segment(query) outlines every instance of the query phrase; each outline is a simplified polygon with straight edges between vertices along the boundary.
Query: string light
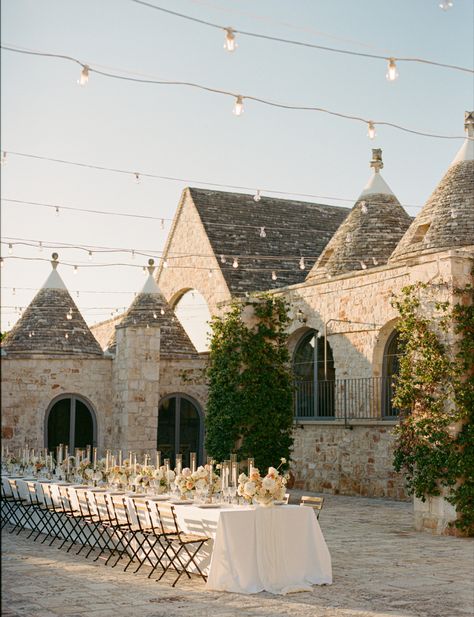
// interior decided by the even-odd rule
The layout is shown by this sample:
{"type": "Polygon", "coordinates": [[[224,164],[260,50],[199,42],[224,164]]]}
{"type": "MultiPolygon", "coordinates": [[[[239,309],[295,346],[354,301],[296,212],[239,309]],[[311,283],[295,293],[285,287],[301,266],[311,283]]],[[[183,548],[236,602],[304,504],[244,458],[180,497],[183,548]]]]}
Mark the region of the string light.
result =
{"type": "Polygon", "coordinates": [[[231,27],[227,27],[226,29],[225,27],[225,42],[224,47],[227,51],[231,52],[235,51],[235,50],[238,46],[235,40],[235,36],[234,31],[231,27]]]}
{"type": "Polygon", "coordinates": [[[135,180],[136,184],[140,184],[140,174],[137,172],[134,173],[135,177],[135,180]]]}
{"type": "Polygon", "coordinates": [[[160,311],[161,315],[165,315],[165,311],[164,308],[161,308],[160,311]]]}
{"type": "Polygon", "coordinates": [[[78,270],[78,266],[76,265],[75,264],[73,272],[75,276],[76,274],[77,276],[78,270]]]}
{"type": "Polygon", "coordinates": [[[3,257],[0,257],[0,267],[3,268],[4,266],[4,261],[3,257]]]}
{"type": "Polygon", "coordinates": [[[68,313],[67,313],[66,317],[68,320],[72,320],[72,308],[70,308],[68,313]]]}
{"type": "Polygon", "coordinates": [[[368,137],[372,140],[374,139],[376,135],[376,131],[374,123],[371,121],[369,121],[368,124],[368,137]]]}
{"type": "Polygon", "coordinates": [[[1,156],[0,163],[2,166],[6,165],[7,159],[7,152],[5,151],[3,151],[1,156]]]}
{"type": "Polygon", "coordinates": [[[93,257],[93,252],[91,251],[89,251],[88,255],[89,261],[92,261],[93,257]]]}
{"type": "Polygon", "coordinates": [[[259,202],[261,200],[261,196],[260,191],[258,188],[253,198],[255,202],[259,202]]]}
{"type": "Polygon", "coordinates": [[[68,333],[65,334],[65,339],[68,339],[69,337],[68,333]]]}
{"type": "Polygon", "coordinates": [[[374,256],[372,259],[374,266],[377,266],[378,265],[378,261],[374,256]]]}
{"type": "Polygon", "coordinates": [[[221,254],[220,257],[220,259],[221,263],[225,264],[226,263],[226,259],[225,255],[221,254]]]}
{"type": "Polygon", "coordinates": [[[388,64],[388,69],[386,75],[387,80],[391,81],[395,81],[398,77],[398,72],[395,60],[394,58],[390,58],[388,64]]]}
{"type": "Polygon", "coordinates": [[[347,233],[345,239],[345,243],[348,244],[352,241],[352,235],[349,231],[349,233],[347,233]]]}
{"type": "Polygon", "coordinates": [[[38,244],[39,250],[39,252],[42,252],[43,250],[43,246],[41,241],[40,240],[38,244]]]}
{"type": "Polygon", "coordinates": [[[168,261],[165,259],[163,262],[163,268],[166,268],[164,269],[168,268],[168,261]]]}
{"type": "Polygon", "coordinates": [[[454,3],[453,4],[453,0],[441,0],[443,1],[439,3],[439,7],[443,10],[446,11],[452,7],[454,3]]]}
{"type": "Polygon", "coordinates": [[[213,270],[211,269],[209,269],[208,272],[208,277],[211,278],[212,278],[213,274],[213,270]]]}
{"type": "Polygon", "coordinates": [[[305,257],[301,256],[299,262],[299,267],[301,270],[305,270],[305,263],[304,258],[305,257]]]}
{"type": "Polygon", "coordinates": [[[132,249],[131,254],[131,259],[134,259],[135,257],[135,251],[136,250],[132,249]]]}
{"type": "Polygon", "coordinates": [[[164,230],[165,226],[165,224],[164,219],[161,219],[160,224],[161,231],[162,230],[164,230]]]}
{"type": "Polygon", "coordinates": [[[16,295],[16,290],[14,287],[12,290],[12,295],[16,295]]]}
{"type": "Polygon", "coordinates": [[[244,110],[243,105],[243,98],[241,95],[237,95],[233,111],[234,115],[239,116],[243,113],[244,110]]]}
{"type": "Polygon", "coordinates": [[[11,255],[13,254],[13,247],[11,243],[9,243],[8,246],[8,254],[11,255]]]}
{"type": "Polygon", "coordinates": [[[272,271],[272,273],[271,277],[273,281],[276,281],[278,277],[277,276],[276,272],[274,271],[272,271]]]}
{"type": "Polygon", "coordinates": [[[451,209],[450,215],[452,219],[456,219],[458,215],[457,214],[455,210],[453,209],[451,209]]]}
{"type": "Polygon", "coordinates": [[[156,312],[153,312],[153,318],[156,319],[157,319],[157,315],[156,312]]]}
{"type": "Polygon", "coordinates": [[[56,216],[59,216],[59,207],[56,206],[55,208],[55,212],[56,216]]]}
{"type": "Polygon", "coordinates": [[[259,235],[261,238],[265,238],[267,234],[266,235],[265,227],[261,226],[263,227],[260,227],[259,235]]]}
{"type": "Polygon", "coordinates": [[[87,65],[83,65],[80,76],[78,82],[80,86],[84,86],[88,83],[89,77],[89,66],[87,65]]]}
{"type": "Polygon", "coordinates": [[[367,206],[365,201],[361,203],[361,210],[362,214],[367,214],[368,210],[367,206]]]}
{"type": "Polygon", "coordinates": [[[232,266],[235,270],[236,269],[239,267],[239,263],[237,258],[234,258],[233,261],[232,266]]]}
{"type": "Polygon", "coordinates": [[[361,269],[365,270],[366,268],[367,270],[367,266],[364,261],[360,261],[361,269]]]}
{"type": "Polygon", "coordinates": [[[144,265],[142,268],[142,272],[145,276],[147,272],[147,270],[145,266],[144,265]]]}

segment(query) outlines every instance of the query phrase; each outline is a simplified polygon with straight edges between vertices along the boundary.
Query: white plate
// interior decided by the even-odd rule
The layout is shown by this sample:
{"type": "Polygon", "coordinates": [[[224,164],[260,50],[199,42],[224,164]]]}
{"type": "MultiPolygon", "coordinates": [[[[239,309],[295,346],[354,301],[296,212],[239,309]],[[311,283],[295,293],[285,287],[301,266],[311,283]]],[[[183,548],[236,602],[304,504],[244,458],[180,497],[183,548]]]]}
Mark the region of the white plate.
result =
{"type": "Polygon", "coordinates": [[[219,508],[221,507],[220,504],[199,504],[198,506],[199,508],[208,509],[219,508]]]}
{"type": "Polygon", "coordinates": [[[173,505],[183,505],[192,504],[194,503],[193,500],[189,499],[184,499],[186,500],[180,500],[172,501],[173,505]]]}
{"type": "Polygon", "coordinates": [[[276,500],[275,502],[274,500],[274,505],[287,505],[286,502],[287,501],[281,500],[276,500]]]}

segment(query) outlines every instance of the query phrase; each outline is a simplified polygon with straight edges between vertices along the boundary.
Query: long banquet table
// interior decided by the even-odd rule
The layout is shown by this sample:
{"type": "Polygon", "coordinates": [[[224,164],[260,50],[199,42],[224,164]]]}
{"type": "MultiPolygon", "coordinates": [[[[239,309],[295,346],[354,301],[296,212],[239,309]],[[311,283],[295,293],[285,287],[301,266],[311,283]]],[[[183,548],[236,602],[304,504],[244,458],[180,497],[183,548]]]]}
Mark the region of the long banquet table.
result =
{"type": "MultiPolygon", "coordinates": [[[[186,533],[199,533],[209,537],[209,541],[204,544],[198,555],[200,568],[208,577],[206,588],[210,589],[248,594],[264,591],[279,594],[310,590],[313,584],[332,584],[331,558],[317,519],[312,509],[291,505],[267,507],[217,505],[210,507],[174,502],[179,527],[186,533]]],[[[16,482],[21,496],[26,498],[29,491],[28,483],[43,482],[39,480],[17,478],[16,482]]],[[[154,500],[152,496],[124,494],[131,518],[136,514],[131,499],[154,500]]],[[[94,490],[90,487],[79,487],[75,485],[68,485],[71,495],[75,494],[76,490],[94,490]]],[[[8,492],[8,479],[2,475],[2,483],[8,492]]],[[[54,492],[59,487],[55,482],[49,482],[54,492]]]]}

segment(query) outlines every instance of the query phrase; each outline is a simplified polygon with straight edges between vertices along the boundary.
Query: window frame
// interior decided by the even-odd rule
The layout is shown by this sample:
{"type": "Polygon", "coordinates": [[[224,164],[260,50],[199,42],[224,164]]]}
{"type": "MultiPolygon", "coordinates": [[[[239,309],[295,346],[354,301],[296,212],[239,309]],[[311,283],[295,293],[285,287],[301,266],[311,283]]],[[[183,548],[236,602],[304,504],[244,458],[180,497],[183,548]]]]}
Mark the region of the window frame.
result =
{"type": "Polygon", "coordinates": [[[62,400],[69,399],[70,403],[69,436],[69,443],[63,445],[68,445],[69,450],[72,454],[74,452],[76,408],[76,402],[78,401],[85,405],[91,415],[93,431],[92,447],[97,447],[98,437],[98,426],[96,413],[93,406],[89,400],[83,396],[75,393],[64,393],[51,400],[45,413],[44,426],[44,447],[49,448],[48,442],[49,440],[48,424],[50,414],[56,404],[62,400]]]}
{"type": "Polygon", "coordinates": [[[175,436],[174,445],[175,455],[179,453],[180,437],[181,399],[184,399],[191,403],[198,412],[199,422],[199,432],[197,458],[198,462],[203,461],[204,451],[204,414],[201,406],[197,400],[191,396],[187,394],[179,392],[175,392],[166,395],[160,398],[158,409],[157,433],[156,438],[157,448],[158,450],[159,428],[159,410],[163,403],[174,398],[176,399],[175,408],[175,436]]]}

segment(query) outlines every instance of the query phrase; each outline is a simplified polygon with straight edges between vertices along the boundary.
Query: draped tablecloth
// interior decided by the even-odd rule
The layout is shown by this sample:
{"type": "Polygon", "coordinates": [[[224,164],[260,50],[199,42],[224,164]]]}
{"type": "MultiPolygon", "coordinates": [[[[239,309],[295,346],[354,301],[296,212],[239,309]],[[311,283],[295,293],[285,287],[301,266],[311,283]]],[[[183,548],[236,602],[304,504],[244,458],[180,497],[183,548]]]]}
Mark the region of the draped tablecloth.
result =
{"type": "MultiPolygon", "coordinates": [[[[300,591],[310,591],[313,584],[332,584],[331,557],[313,509],[291,505],[284,505],[269,507],[237,507],[225,506],[214,508],[201,508],[195,505],[178,504],[175,508],[179,525],[184,533],[196,533],[210,537],[200,550],[197,560],[202,571],[208,575],[207,589],[249,594],[267,591],[276,594],[283,594],[300,591]]],[[[22,498],[27,496],[29,481],[23,478],[16,481],[22,498]]],[[[135,512],[130,503],[131,498],[126,498],[131,519],[135,512]]],[[[74,499],[77,486],[69,485],[71,497],[74,499]]],[[[58,490],[53,481],[53,495],[58,490]]],[[[147,500],[146,495],[138,499],[147,500]]],[[[6,478],[2,477],[5,486],[6,478]]]]}

